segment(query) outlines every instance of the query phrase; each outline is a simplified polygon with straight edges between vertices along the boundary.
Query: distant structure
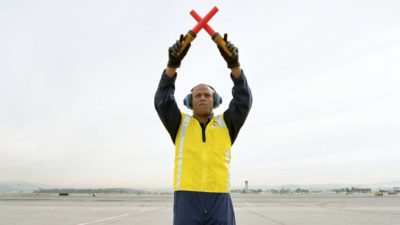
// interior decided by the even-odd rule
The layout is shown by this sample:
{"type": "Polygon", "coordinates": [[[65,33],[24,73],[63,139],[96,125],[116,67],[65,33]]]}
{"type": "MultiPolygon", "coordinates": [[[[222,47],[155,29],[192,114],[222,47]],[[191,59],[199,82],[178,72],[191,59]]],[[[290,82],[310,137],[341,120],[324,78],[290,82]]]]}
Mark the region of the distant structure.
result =
{"type": "Polygon", "coordinates": [[[247,193],[249,192],[248,185],[248,181],[245,181],[245,187],[244,192],[247,193]]]}
{"type": "Polygon", "coordinates": [[[371,193],[371,188],[356,188],[352,187],[350,191],[352,192],[350,193],[371,193]]]}

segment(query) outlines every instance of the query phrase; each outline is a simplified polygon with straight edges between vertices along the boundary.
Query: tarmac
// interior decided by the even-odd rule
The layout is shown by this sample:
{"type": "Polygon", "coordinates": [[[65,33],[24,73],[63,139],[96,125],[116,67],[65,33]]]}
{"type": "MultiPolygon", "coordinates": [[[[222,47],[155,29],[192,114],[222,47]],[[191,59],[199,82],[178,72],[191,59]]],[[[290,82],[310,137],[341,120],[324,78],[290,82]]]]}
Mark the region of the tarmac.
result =
{"type": "MultiPolygon", "coordinates": [[[[107,224],[120,225],[172,225],[172,217],[173,195],[169,194],[140,195],[116,194],[99,194],[95,197],[88,194],[72,194],[68,196],[59,196],[55,194],[0,194],[0,225],[90,225],[103,225],[107,224]]],[[[232,194],[236,217],[236,225],[361,225],[400,225],[400,195],[376,197],[371,194],[336,195],[332,194],[282,195],[276,194],[232,194]]]]}

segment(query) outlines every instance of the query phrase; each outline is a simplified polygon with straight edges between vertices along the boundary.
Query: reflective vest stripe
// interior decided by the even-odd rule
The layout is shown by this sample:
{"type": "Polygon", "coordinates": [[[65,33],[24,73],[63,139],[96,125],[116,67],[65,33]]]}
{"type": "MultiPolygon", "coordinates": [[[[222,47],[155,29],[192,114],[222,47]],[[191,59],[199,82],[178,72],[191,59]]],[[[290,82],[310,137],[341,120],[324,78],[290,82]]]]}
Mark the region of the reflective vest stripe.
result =
{"type": "MultiPolygon", "coordinates": [[[[230,159],[231,157],[230,152],[228,149],[226,152],[226,168],[228,173],[227,176],[227,180],[226,191],[229,192],[230,190],[230,159]]],[[[219,115],[215,117],[220,127],[221,126],[222,128],[226,128],[226,125],[224,120],[221,115],[219,115]]]]}
{"type": "Polygon", "coordinates": [[[226,192],[230,192],[230,163],[231,155],[229,150],[227,150],[226,153],[226,166],[228,174],[227,175],[227,179],[226,192]]]}
{"type": "Polygon", "coordinates": [[[216,116],[216,119],[218,123],[222,128],[226,128],[226,124],[225,124],[224,120],[221,115],[217,115],[219,116],[216,116]]]}
{"type": "Polygon", "coordinates": [[[186,129],[188,126],[190,120],[190,116],[189,115],[185,115],[185,116],[182,127],[180,138],[179,148],[178,157],[178,163],[176,185],[176,186],[179,190],[181,183],[182,163],[183,156],[184,138],[186,133],[186,129]]]}

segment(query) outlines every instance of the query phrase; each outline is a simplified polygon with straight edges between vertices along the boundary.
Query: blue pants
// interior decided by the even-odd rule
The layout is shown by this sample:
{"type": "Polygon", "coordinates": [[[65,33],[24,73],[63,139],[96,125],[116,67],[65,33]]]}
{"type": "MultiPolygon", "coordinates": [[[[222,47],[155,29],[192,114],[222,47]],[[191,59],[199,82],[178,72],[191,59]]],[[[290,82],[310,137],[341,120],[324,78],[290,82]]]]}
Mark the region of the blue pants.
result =
{"type": "Polygon", "coordinates": [[[236,225],[234,211],[230,195],[227,193],[207,193],[201,192],[179,191],[174,192],[174,202],[173,213],[174,211],[173,225],[236,225]]]}

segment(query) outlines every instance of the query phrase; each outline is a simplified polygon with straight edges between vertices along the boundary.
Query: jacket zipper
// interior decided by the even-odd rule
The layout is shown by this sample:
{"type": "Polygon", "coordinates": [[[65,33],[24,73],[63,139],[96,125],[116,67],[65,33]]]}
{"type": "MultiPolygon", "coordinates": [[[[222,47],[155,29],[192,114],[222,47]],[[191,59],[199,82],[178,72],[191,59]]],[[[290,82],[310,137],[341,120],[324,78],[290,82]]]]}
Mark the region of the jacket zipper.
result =
{"type": "Polygon", "coordinates": [[[203,124],[203,123],[200,123],[202,130],[202,140],[204,144],[206,141],[206,133],[205,135],[206,131],[205,133],[206,129],[206,126],[208,126],[203,124]]]}

